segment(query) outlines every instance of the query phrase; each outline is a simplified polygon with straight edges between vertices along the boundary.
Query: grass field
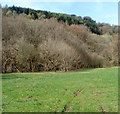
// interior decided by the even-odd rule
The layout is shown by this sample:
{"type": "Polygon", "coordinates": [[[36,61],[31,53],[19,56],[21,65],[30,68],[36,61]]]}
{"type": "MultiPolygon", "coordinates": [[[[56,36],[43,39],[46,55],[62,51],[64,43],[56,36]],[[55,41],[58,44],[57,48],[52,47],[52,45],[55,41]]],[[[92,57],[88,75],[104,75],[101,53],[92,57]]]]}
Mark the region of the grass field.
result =
{"type": "Polygon", "coordinates": [[[2,77],[3,83],[3,111],[6,112],[117,112],[118,110],[118,68],[114,67],[115,68],[111,68],[91,69],[81,70],[77,72],[57,73],[15,73],[3,74],[3,79],[2,77]]]}

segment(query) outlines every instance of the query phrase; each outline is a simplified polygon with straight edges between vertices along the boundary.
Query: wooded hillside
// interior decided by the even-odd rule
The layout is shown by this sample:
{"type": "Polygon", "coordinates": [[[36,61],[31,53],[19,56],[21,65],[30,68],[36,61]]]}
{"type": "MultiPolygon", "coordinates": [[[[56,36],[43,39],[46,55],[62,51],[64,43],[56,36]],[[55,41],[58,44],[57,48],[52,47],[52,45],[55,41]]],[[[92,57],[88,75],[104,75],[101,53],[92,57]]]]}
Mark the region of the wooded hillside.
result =
{"type": "Polygon", "coordinates": [[[93,68],[100,67],[113,66],[118,65],[118,52],[117,39],[118,41],[117,32],[117,27],[108,27],[111,29],[105,28],[109,25],[102,24],[98,24],[89,17],[83,17],[85,18],[77,17],[74,15],[69,15],[53,13],[38,10],[38,11],[26,8],[15,7],[4,8],[3,11],[3,40],[2,38],[3,44],[3,63],[2,61],[3,72],[28,72],[51,71],[65,71],[76,70],[82,68],[93,68]],[[101,35],[101,30],[103,35],[101,35]]]}

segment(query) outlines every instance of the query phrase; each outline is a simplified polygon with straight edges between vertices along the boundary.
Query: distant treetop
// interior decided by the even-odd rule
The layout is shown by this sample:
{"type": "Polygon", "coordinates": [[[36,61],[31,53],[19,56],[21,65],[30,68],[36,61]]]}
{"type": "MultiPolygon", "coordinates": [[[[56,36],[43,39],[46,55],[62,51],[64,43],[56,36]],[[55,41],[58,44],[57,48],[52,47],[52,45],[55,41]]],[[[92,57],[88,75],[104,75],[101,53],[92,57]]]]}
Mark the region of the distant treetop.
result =
{"type": "Polygon", "coordinates": [[[57,19],[59,21],[61,21],[69,25],[76,24],[83,24],[89,28],[91,32],[96,34],[100,35],[102,34],[102,30],[101,30],[96,22],[97,21],[94,21],[91,17],[87,16],[82,18],[81,16],[77,16],[73,14],[71,15],[59,13],[47,12],[49,11],[36,10],[28,8],[17,7],[13,5],[12,7],[8,7],[7,10],[10,12],[5,11],[7,12],[3,13],[4,15],[8,14],[6,15],[11,15],[11,12],[10,11],[14,12],[14,11],[18,14],[25,13],[23,14],[29,15],[27,16],[31,19],[35,19],[33,20],[38,19],[44,18],[49,19],[53,17],[57,19]]]}

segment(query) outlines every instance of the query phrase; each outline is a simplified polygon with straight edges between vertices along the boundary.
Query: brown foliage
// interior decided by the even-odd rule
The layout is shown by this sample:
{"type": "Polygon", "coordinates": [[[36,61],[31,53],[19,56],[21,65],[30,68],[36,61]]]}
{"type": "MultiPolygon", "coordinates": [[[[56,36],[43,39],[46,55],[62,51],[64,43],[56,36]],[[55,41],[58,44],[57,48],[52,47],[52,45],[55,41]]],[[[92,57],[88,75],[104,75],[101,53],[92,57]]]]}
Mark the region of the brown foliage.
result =
{"type": "Polygon", "coordinates": [[[102,67],[107,63],[112,64],[116,64],[116,61],[117,55],[112,53],[108,51],[111,44],[115,53],[117,52],[116,46],[115,46],[117,42],[113,40],[112,41],[105,37],[95,35],[91,35],[91,34],[85,26],[81,25],[71,25],[71,26],[61,23],[57,22],[57,20],[53,18],[49,19],[33,20],[28,19],[24,16],[16,16],[15,18],[11,17],[4,17],[3,15],[3,61],[2,65],[3,69],[3,72],[28,72],[49,71],[65,71],[74,70],[82,68],[101,67],[102,67]],[[111,58],[111,60],[109,60],[109,55],[111,58]]]}

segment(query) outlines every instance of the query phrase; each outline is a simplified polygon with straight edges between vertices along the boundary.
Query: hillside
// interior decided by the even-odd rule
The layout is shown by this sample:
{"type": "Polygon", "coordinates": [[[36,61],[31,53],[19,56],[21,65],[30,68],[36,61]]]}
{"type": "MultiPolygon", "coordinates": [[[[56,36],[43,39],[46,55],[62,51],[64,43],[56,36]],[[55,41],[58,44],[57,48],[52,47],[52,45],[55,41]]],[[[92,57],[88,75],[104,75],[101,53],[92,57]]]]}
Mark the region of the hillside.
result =
{"type": "MultiPolygon", "coordinates": [[[[2,68],[3,72],[29,72],[52,71],[68,71],[75,70],[83,68],[90,68],[114,66],[118,65],[118,52],[117,41],[118,39],[116,30],[110,26],[110,30],[106,29],[104,25],[100,25],[104,32],[104,35],[101,35],[93,34],[88,28],[85,24],[68,24],[64,22],[58,21],[58,19],[54,17],[50,18],[46,17],[50,14],[58,15],[55,13],[48,13],[42,12],[45,16],[40,16],[40,19],[32,19],[29,17],[33,16],[33,13],[29,14],[29,13],[34,11],[35,15],[37,12],[37,17],[40,12],[35,10],[29,9],[30,10],[28,13],[24,14],[28,10],[26,8],[22,8],[18,10],[19,7],[13,7],[11,8],[4,8],[3,11],[3,40],[2,38],[3,44],[3,57],[2,68]],[[14,10],[11,9],[14,8],[14,10]],[[24,13],[23,12],[24,9],[24,13]]],[[[91,20],[91,18],[88,19],[84,18],[84,22],[88,20],[91,20]]],[[[73,18],[73,15],[68,17],[73,18]]],[[[94,24],[98,26],[94,21],[94,24]]],[[[59,14],[62,15],[64,14],[59,14]]],[[[63,15],[66,16],[68,15],[63,15]]]]}

